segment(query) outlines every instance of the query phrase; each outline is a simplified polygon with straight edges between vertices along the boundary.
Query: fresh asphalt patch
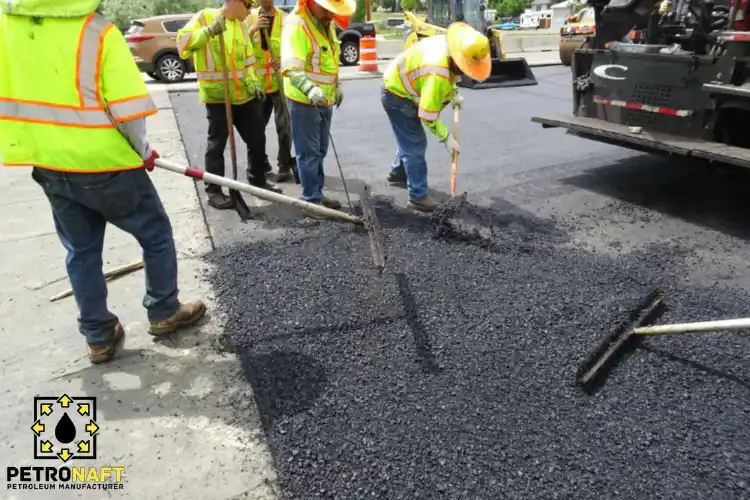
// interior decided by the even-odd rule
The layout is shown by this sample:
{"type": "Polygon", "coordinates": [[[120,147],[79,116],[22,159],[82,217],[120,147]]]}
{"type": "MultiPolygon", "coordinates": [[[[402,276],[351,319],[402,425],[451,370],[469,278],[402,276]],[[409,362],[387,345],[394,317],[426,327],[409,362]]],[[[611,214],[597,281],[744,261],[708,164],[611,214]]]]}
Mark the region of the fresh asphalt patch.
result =
{"type": "Polygon", "coordinates": [[[578,365],[655,285],[666,290],[669,309],[662,322],[740,316],[746,312],[749,295],[719,285],[708,288],[681,284],[678,279],[689,252],[664,244],[611,259],[568,245],[567,227],[576,221],[544,222],[526,214],[499,214],[503,243],[491,245],[436,239],[428,219],[400,213],[383,203],[378,208],[390,255],[389,269],[381,277],[371,268],[367,235],[331,223],[296,231],[280,239],[221,248],[210,259],[214,270],[210,277],[226,319],[227,346],[237,353],[255,393],[285,498],[489,499],[506,498],[744,498],[750,483],[750,412],[747,370],[750,342],[740,334],[690,335],[653,339],[615,368],[605,386],[593,397],[584,395],[572,382],[578,365]]]}
{"type": "MultiPolygon", "coordinates": [[[[509,145],[504,156],[476,160],[509,164],[491,205],[431,218],[412,214],[380,196],[377,209],[390,261],[382,277],[373,267],[366,232],[339,223],[323,221],[303,227],[293,223],[270,239],[249,238],[221,245],[209,258],[211,281],[225,329],[223,348],[235,352],[253,390],[275,464],[283,499],[606,499],[744,499],[750,497],[750,342],[745,331],[649,338],[617,365],[600,391],[587,396],[573,383],[578,366],[655,286],[664,289],[668,308],[660,323],[746,317],[749,294],[747,255],[747,176],[734,171],[724,173],[636,155],[618,164],[606,158],[622,157],[622,150],[593,146],[551,131],[546,146],[524,157],[509,145]],[[582,165],[574,163],[574,151],[582,151],[582,165]],[[514,192],[513,202],[502,194],[514,192]]],[[[203,137],[190,131],[201,108],[183,106],[177,113],[191,158],[199,158],[203,137]]],[[[467,171],[464,190],[489,194],[485,175],[473,181],[467,171]]],[[[516,113],[525,120],[535,97],[519,91],[516,113]]],[[[368,121],[375,136],[387,123],[368,121]]],[[[371,183],[372,166],[357,175],[371,183]]],[[[371,144],[358,145],[361,156],[371,144]]]]}

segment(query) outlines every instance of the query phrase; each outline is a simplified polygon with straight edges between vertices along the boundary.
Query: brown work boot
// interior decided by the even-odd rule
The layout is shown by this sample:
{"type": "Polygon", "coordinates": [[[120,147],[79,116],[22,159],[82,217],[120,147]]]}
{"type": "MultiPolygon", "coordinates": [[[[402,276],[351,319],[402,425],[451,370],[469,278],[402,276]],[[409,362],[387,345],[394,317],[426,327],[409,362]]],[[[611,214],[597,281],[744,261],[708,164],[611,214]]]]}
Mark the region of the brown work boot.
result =
{"type": "Polygon", "coordinates": [[[332,198],[326,197],[324,196],[321,201],[321,203],[324,207],[335,210],[339,210],[342,206],[340,202],[339,201],[332,198]]]}
{"type": "Polygon", "coordinates": [[[290,166],[280,166],[277,174],[275,178],[276,182],[283,183],[287,182],[291,179],[292,175],[292,170],[290,166]]]}
{"type": "Polygon", "coordinates": [[[429,213],[433,212],[437,207],[438,203],[433,200],[428,196],[423,197],[423,198],[415,200],[409,200],[407,206],[412,209],[422,212],[429,213]]]}
{"type": "Polygon", "coordinates": [[[171,317],[161,320],[150,322],[148,333],[154,336],[160,336],[167,335],[176,331],[179,329],[191,326],[195,324],[203,318],[206,312],[206,307],[204,303],[196,300],[181,304],[179,310],[171,317]]]}
{"type": "Polygon", "coordinates": [[[124,339],[125,334],[124,329],[118,321],[114,328],[114,334],[112,339],[109,343],[102,346],[89,346],[89,359],[92,364],[99,364],[107,362],[113,359],[118,349],[121,345],[124,339]]]}

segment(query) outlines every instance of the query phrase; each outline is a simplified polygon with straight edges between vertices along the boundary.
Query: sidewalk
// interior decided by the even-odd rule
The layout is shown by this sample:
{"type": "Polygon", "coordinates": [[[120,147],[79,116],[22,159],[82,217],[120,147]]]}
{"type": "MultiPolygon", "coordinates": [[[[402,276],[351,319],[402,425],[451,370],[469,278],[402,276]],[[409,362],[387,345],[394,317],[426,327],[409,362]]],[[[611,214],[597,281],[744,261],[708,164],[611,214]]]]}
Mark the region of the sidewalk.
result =
{"type": "MultiPolygon", "coordinates": [[[[0,499],[75,498],[196,499],[276,499],[270,453],[265,445],[250,387],[245,383],[234,354],[218,354],[214,347],[221,321],[211,315],[212,302],[207,285],[200,278],[203,265],[199,257],[212,249],[210,241],[193,181],[161,170],[152,174],[173,224],[180,262],[180,290],[182,299],[203,298],[209,305],[209,317],[198,327],[157,344],[147,333],[147,318],[141,303],[144,287],[143,269],[109,284],[109,305],[126,328],[125,350],[115,362],[94,367],[87,360],[84,339],[77,331],[77,309],[72,296],[51,304],[49,298],[69,287],[65,271],[65,253],[57,237],[46,198],[30,176],[30,170],[0,168],[2,218],[0,222],[0,310],[0,392],[2,396],[0,442],[4,443],[1,464],[4,471],[9,467],[124,467],[121,490],[107,492],[86,490],[50,491],[9,489],[7,481],[0,491],[0,499]],[[96,397],[94,416],[97,426],[96,459],[70,460],[34,460],[35,397],[60,398],[65,395],[73,399],[96,397]]],[[[161,155],[185,164],[184,152],[166,88],[151,89],[161,112],[149,119],[148,130],[152,143],[161,155]]],[[[141,259],[140,246],[128,235],[110,225],[105,242],[104,270],[141,259]]],[[[65,410],[55,403],[51,417],[60,417],[65,410]]],[[[47,431],[57,420],[47,420],[47,431]]]]}

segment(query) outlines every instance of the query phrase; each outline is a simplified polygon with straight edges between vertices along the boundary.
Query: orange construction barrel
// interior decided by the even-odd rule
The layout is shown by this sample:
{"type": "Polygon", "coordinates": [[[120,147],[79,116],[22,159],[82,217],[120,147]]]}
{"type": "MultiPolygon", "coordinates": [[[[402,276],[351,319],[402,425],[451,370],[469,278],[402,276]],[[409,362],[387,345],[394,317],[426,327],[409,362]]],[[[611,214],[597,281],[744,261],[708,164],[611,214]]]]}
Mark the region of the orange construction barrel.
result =
{"type": "Polygon", "coordinates": [[[377,57],[376,50],[376,39],[368,35],[361,38],[360,41],[360,59],[359,72],[378,73],[377,57]]]}

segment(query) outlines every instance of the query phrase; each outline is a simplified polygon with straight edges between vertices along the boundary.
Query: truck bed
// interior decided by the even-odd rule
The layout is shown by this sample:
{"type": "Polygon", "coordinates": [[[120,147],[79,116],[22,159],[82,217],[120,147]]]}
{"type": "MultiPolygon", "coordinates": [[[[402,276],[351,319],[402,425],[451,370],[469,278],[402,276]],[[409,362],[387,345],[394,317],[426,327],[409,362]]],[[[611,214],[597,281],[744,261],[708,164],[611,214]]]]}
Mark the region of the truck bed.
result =
{"type": "Polygon", "coordinates": [[[617,124],[594,118],[569,116],[549,118],[545,117],[533,117],[532,122],[539,123],[545,128],[563,128],[573,135],[650,153],[676,154],[744,167],[750,167],[750,149],[735,147],[715,142],[682,138],[678,136],[666,134],[649,132],[644,130],[637,134],[630,131],[628,126],[617,124]]]}

